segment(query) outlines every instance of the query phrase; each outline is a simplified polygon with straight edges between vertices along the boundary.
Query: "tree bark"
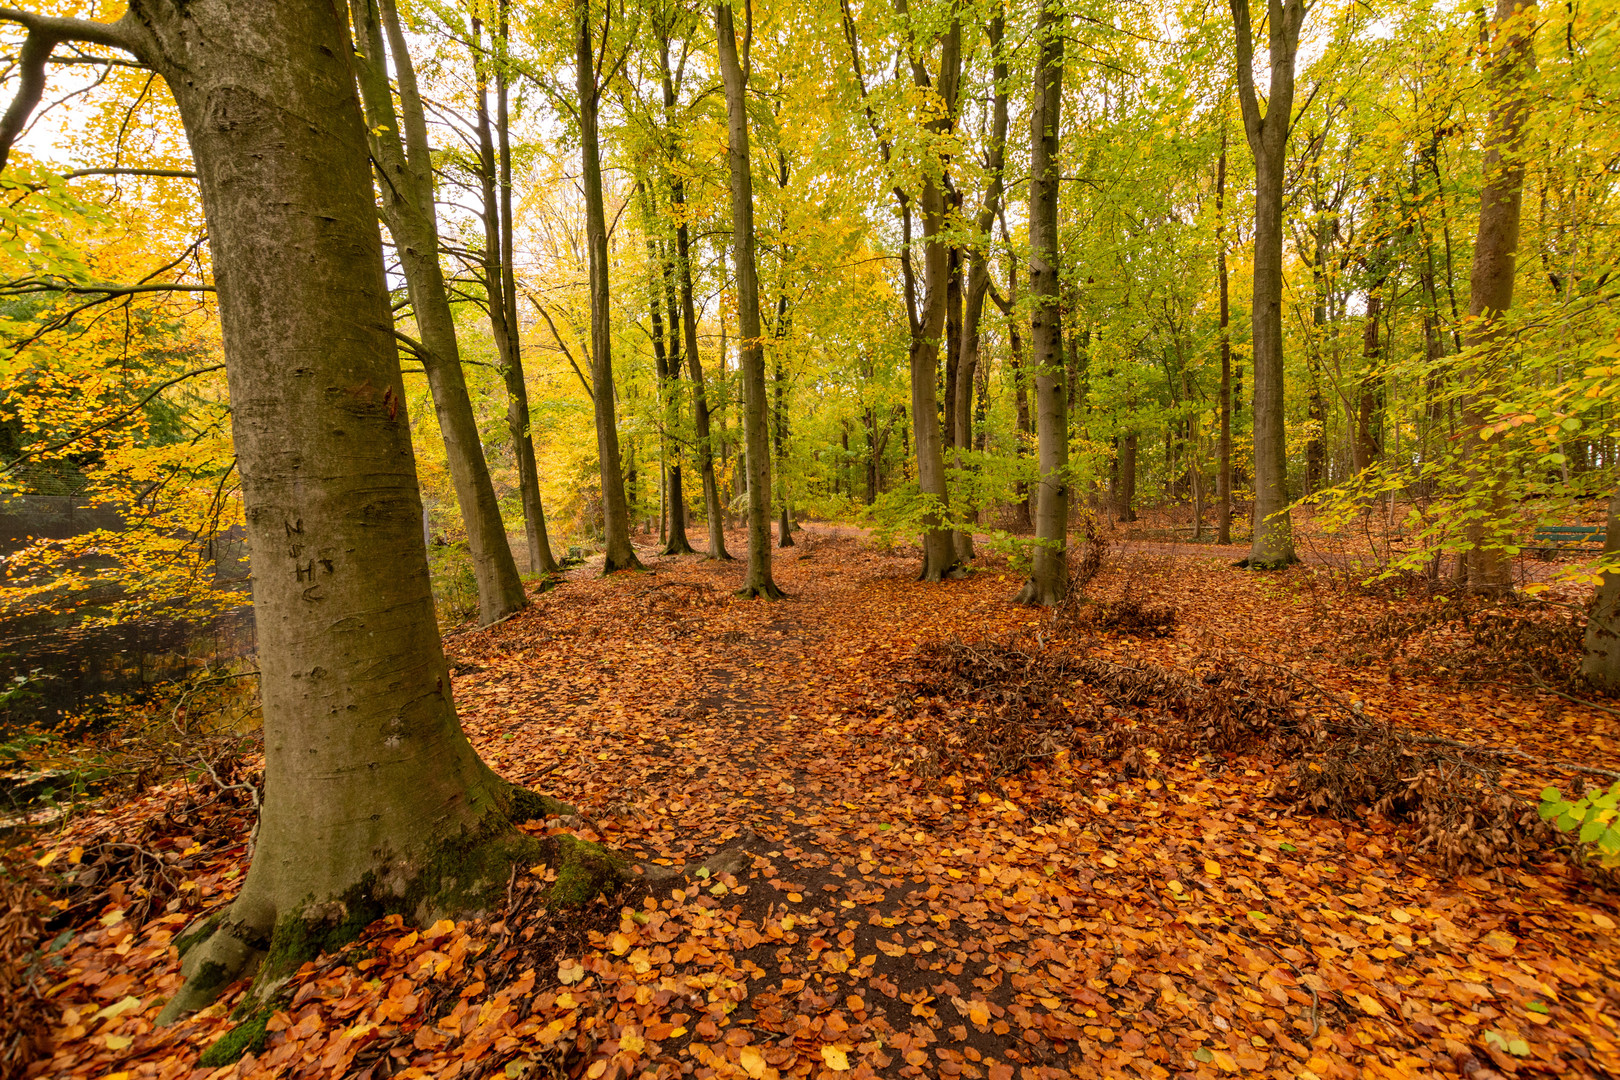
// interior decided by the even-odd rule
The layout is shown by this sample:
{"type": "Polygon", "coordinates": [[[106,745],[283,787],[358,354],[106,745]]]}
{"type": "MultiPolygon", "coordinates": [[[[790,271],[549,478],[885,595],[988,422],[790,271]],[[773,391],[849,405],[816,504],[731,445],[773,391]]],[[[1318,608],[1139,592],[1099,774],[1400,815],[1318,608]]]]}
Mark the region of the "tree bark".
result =
{"type": "Polygon", "coordinates": [[[1042,0],[1036,30],[1039,46],[1031,120],[1031,168],[1029,190],[1031,321],[1032,356],[1037,390],[1039,479],[1035,543],[1031,574],[1018,595],[1017,602],[1052,606],[1064,599],[1068,581],[1066,549],[1069,492],[1067,404],[1059,291],[1058,205],[1060,180],[1057,158],[1064,57],[1063,27],[1055,0],[1042,0]]]}
{"type": "MultiPolygon", "coordinates": [[[[1602,575],[1589,610],[1587,628],[1585,634],[1582,673],[1594,686],[1611,694],[1620,693],[1620,572],[1611,571],[1602,575]]],[[[1607,530],[1603,553],[1609,560],[1620,555],[1620,492],[1612,497],[1608,507],[1607,530]]]]}
{"type": "Polygon", "coordinates": [[[1135,506],[1135,495],[1139,436],[1134,432],[1121,437],[1121,446],[1118,462],[1120,478],[1118,512],[1119,520],[1123,522],[1135,522],[1137,518],[1135,506]]]}
{"type": "Polygon", "coordinates": [[[477,61],[477,119],[480,143],[479,163],[485,230],[484,275],[491,328],[508,396],[507,419],[519,481],[530,569],[533,573],[554,574],[560,570],[552,552],[539,488],[516,303],[512,218],[510,129],[505,49],[507,33],[506,0],[501,0],[499,22],[493,44],[497,105],[495,134],[492,138],[487,99],[487,77],[483,60],[477,61]]]}
{"type": "MultiPolygon", "coordinates": [[[[684,182],[672,175],[669,182],[672,208],[676,222],[675,238],[676,248],[675,269],[688,370],[692,386],[694,427],[703,492],[709,542],[708,558],[730,561],[725,545],[724,531],[726,515],[720,496],[715,466],[715,449],[707,391],[698,345],[690,246],[690,228],[685,208],[684,182]]],[[[678,100],[670,67],[667,36],[660,40],[660,65],[664,107],[668,117],[672,114],[678,100]]],[[[678,138],[671,150],[672,158],[680,155],[678,138]]]]}
{"type": "Polygon", "coordinates": [[[1219,393],[1220,428],[1220,458],[1217,482],[1218,500],[1217,543],[1224,546],[1231,543],[1230,525],[1232,509],[1232,405],[1229,284],[1227,258],[1225,221],[1226,135],[1223,128],[1222,148],[1217,167],[1216,200],[1217,226],[1217,268],[1219,299],[1219,326],[1221,369],[1219,393]]]}
{"type": "Polygon", "coordinates": [[[464,378],[456,332],[439,255],[434,189],[424,113],[392,0],[350,0],[359,50],[353,58],[370,136],[370,150],[380,181],[381,211],[399,255],[421,341],[421,359],[432,394],[452,480],[467,535],[479,600],[479,621],[486,624],[519,610],[528,602],[509,545],[464,378]],[[391,57],[398,78],[400,111],[397,116],[384,57],[391,57]]]}
{"type": "Polygon", "coordinates": [[[1253,47],[1248,0],[1230,0],[1237,38],[1237,80],[1246,134],[1256,166],[1256,186],[1252,326],[1254,361],[1253,414],[1255,473],[1255,498],[1253,540],[1249,557],[1242,563],[1252,569],[1273,569],[1296,562],[1288,510],[1282,323],[1282,224],[1285,153],[1294,95],[1294,63],[1307,0],[1268,0],[1270,87],[1262,116],[1253,77],[1253,47]]]}
{"type": "Polygon", "coordinates": [[[739,594],[777,600],[783,595],[772,579],[770,535],[771,497],[769,416],[756,266],[752,187],[745,94],[746,78],[739,56],[730,5],[722,3],[715,6],[718,54],[727,106],[730,186],[734,257],[738,304],[740,374],[744,387],[744,426],[749,504],[749,551],[747,573],[739,594]]]}
{"type": "Polygon", "coordinates": [[[1459,381],[1473,391],[1462,400],[1464,474],[1469,496],[1478,506],[1467,530],[1467,582],[1471,591],[1496,595],[1512,591],[1511,530],[1505,477],[1482,433],[1504,358],[1492,354],[1502,337],[1501,316],[1511,307],[1520,230],[1528,95],[1526,85],[1535,70],[1534,42],[1536,5],[1534,0],[1498,0],[1494,20],[1494,51],[1486,85],[1492,98],[1484,160],[1481,208],[1470,279],[1469,317],[1465,324],[1464,343],[1469,359],[1459,381]]]}
{"type": "MultiPolygon", "coordinates": [[[[965,467],[961,451],[973,448],[974,394],[979,384],[980,326],[989,284],[989,265],[992,231],[999,212],[1002,194],[1008,117],[1009,67],[1003,46],[1004,14],[998,10],[991,19],[986,32],[993,57],[993,83],[992,118],[986,162],[988,177],[983,205],[974,224],[978,242],[968,257],[967,282],[964,297],[955,393],[951,401],[956,456],[955,465],[960,474],[965,467]]],[[[957,530],[954,541],[957,559],[966,564],[974,555],[971,530],[957,530]]]]}
{"type": "MultiPolygon", "coordinates": [[[[513,860],[551,859],[560,849],[511,829],[515,792],[477,757],[457,722],[431,594],[415,468],[384,270],[364,124],[356,95],[348,34],[333,5],[310,0],[266,4],[235,0],[146,0],[115,24],[75,23],[64,38],[124,48],[164,78],[173,92],[196,166],[218,292],[236,451],[252,565],[265,745],[265,785],[253,860],[236,901],[185,940],[184,983],[159,1016],[166,1023],[211,1001],[237,977],[257,967],[263,994],[326,944],[341,941],[387,911],[425,918],[491,903],[513,860]]],[[[600,859],[598,884],[617,875],[612,862],[600,859]]]]}
{"type": "Polygon", "coordinates": [[[598,133],[599,88],[597,81],[588,0],[575,0],[576,70],[582,161],[581,182],[585,199],[591,317],[593,405],[599,451],[605,539],[604,573],[642,568],[630,542],[630,506],[626,493],[616,422],[616,402],[612,368],[607,233],[602,187],[598,133]]]}

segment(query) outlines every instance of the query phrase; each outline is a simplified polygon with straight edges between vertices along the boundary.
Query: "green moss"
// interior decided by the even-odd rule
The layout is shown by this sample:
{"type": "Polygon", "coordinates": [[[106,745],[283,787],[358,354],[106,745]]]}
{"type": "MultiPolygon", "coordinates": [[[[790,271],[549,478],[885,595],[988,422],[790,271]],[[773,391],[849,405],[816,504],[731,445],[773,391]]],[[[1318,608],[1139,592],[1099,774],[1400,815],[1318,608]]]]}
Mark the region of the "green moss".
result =
{"type": "Polygon", "coordinates": [[[260,986],[295,971],[303,964],[326,952],[334,951],[353,941],[366,926],[396,909],[377,897],[374,875],[369,874],[336,901],[307,907],[283,917],[277,924],[256,982],[260,986]]]}
{"type": "Polygon", "coordinates": [[[205,941],[215,932],[223,918],[224,911],[214,913],[193,930],[184,933],[173,941],[182,959],[195,946],[205,941]]]}
{"type": "Polygon", "coordinates": [[[511,820],[518,823],[568,815],[578,816],[579,812],[577,808],[554,798],[541,794],[516,784],[509,786],[509,802],[506,810],[511,820]]]}
{"type": "Polygon", "coordinates": [[[224,966],[213,960],[209,960],[202,963],[192,977],[192,983],[198,993],[211,1000],[233,980],[233,974],[224,966]]]}
{"type": "Polygon", "coordinates": [[[241,1021],[200,1055],[197,1063],[204,1068],[216,1068],[234,1063],[247,1052],[260,1053],[264,1049],[268,1038],[267,1023],[277,1010],[272,1006],[266,1005],[257,1009],[247,1018],[241,1021]]]}
{"type": "Polygon", "coordinates": [[[555,864],[558,876],[549,893],[548,902],[561,906],[580,906],[612,889],[625,880],[628,863],[607,848],[570,836],[560,835],[553,838],[556,843],[555,864]]]}

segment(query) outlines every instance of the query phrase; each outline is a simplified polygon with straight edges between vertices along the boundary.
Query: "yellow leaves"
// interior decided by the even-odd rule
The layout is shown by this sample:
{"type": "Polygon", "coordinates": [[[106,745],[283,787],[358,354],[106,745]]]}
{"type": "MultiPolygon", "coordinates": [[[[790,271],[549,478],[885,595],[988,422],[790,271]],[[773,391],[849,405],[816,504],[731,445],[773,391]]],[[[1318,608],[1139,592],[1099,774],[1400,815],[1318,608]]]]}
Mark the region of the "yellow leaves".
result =
{"type": "Polygon", "coordinates": [[[1203,867],[1206,876],[1213,878],[1219,878],[1221,875],[1221,868],[1219,864],[1212,860],[1204,860],[1203,867]]]}
{"type": "Polygon", "coordinates": [[[764,1077],[767,1066],[765,1060],[757,1049],[751,1046],[743,1047],[738,1063],[752,1080],[760,1080],[764,1077]]]}
{"type": "Polygon", "coordinates": [[[577,960],[569,960],[565,959],[558,964],[557,974],[559,981],[565,985],[571,985],[579,982],[584,976],[584,966],[577,960]]]}
{"type": "Polygon", "coordinates": [[[1375,999],[1365,993],[1358,993],[1353,996],[1357,1004],[1363,1012],[1370,1016],[1380,1017],[1386,1015],[1387,1011],[1383,1005],[1375,999]]]}
{"type": "Polygon", "coordinates": [[[1479,942],[1484,946],[1501,955],[1507,955],[1513,952],[1518,944],[1518,939],[1500,930],[1493,930],[1482,937],[1479,942]]]}
{"type": "Polygon", "coordinates": [[[845,1050],[836,1046],[828,1045],[822,1047],[820,1052],[823,1062],[830,1068],[836,1071],[846,1071],[851,1068],[845,1050]]]}
{"type": "Polygon", "coordinates": [[[624,955],[632,947],[632,939],[626,934],[622,932],[615,932],[608,940],[608,946],[613,955],[624,955]]]}

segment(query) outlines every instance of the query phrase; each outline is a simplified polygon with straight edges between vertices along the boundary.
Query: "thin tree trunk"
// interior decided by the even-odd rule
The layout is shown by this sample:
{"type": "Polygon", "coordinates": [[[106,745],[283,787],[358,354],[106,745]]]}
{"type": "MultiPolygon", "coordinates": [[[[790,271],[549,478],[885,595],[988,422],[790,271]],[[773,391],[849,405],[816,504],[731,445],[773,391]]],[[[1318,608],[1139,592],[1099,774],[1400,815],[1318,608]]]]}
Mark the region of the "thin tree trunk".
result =
{"type": "MultiPolygon", "coordinates": [[[[512,247],[511,159],[507,76],[505,69],[507,0],[501,0],[498,36],[494,38],[497,113],[493,138],[487,104],[487,77],[483,61],[476,62],[480,155],[479,164],[485,228],[484,277],[492,333],[508,395],[507,419],[519,481],[531,573],[554,574],[559,570],[551,549],[539,487],[516,307],[515,256],[512,247]]],[[[480,27],[474,19],[474,32],[477,36],[480,27]]]]}
{"type": "Polygon", "coordinates": [[[1137,518],[1135,503],[1138,448],[1139,437],[1137,433],[1131,433],[1122,437],[1120,454],[1118,459],[1120,479],[1120,493],[1118,510],[1119,520],[1123,522],[1135,522],[1137,518]]]}
{"type": "MultiPolygon", "coordinates": [[[[974,224],[978,241],[970,253],[963,307],[955,394],[951,401],[956,451],[955,466],[960,474],[965,467],[961,451],[973,448],[974,417],[973,398],[979,384],[980,324],[989,285],[989,266],[992,231],[1000,211],[1008,120],[1008,63],[1003,46],[1004,14],[997,10],[987,28],[988,44],[993,56],[993,94],[991,127],[987,157],[988,178],[983,205],[974,224]]],[[[954,538],[957,559],[966,564],[974,555],[971,530],[958,530],[954,538]]]]}
{"type": "Polygon", "coordinates": [[[1254,368],[1253,410],[1255,512],[1251,553],[1243,564],[1253,569],[1272,569],[1296,562],[1288,507],[1282,327],[1282,224],[1285,153],[1294,95],[1294,65],[1306,0],[1268,0],[1270,87],[1262,116],[1253,77],[1253,47],[1248,0],[1230,0],[1237,37],[1237,79],[1246,133],[1256,166],[1256,182],[1252,325],[1254,368]]]}
{"type": "Polygon", "coordinates": [[[1059,256],[1057,226],[1060,179],[1057,159],[1064,56],[1063,28],[1055,0],[1042,0],[1036,30],[1039,46],[1031,121],[1031,168],[1029,188],[1030,286],[1034,302],[1031,319],[1032,358],[1036,376],[1040,478],[1032,572],[1017,597],[1019,602],[1051,606],[1063,600],[1068,582],[1066,549],[1069,493],[1067,405],[1059,292],[1059,256]]]}
{"type": "Polygon", "coordinates": [[[1470,281],[1469,319],[1465,325],[1465,345],[1470,359],[1460,381],[1472,391],[1462,402],[1466,483],[1478,509],[1468,528],[1467,577],[1470,590],[1485,593],[1511,592],[1511,556],[1505,547],[1512,543],[1506,479],[1482,433],[1504,358],[1491,354],[1502,336],[1501,316],[1511,307],[1520,229],[1528,94],[1526,85],[1535,68],[1535,0],[1498,0],[1494,21],[1494,51],[1487,83],[1492,98],[1484,163],[1484,185],[1470,281]]]}
{"type": "MultiPolygon", "coordinates": [[[[689,377],[692,385],[694,427],[703,492],[709,542],[708,558],[729,561],[724,536],[726,513],[721,501],[715,466],[715,446],[706,386],[699,353],[690,250],[690,229],[685,207],[684,181],[673,175],[669,181],[672,207],[676,224],[675,236],[676,252],[675,268],[689,377]]],[[[666,37],[660,40],[660,57],[663,97],[666,116],[673,114],[678,99],[669,65],[668,42],[666,37]]],[[[672,149],[672,155],[678,158],[681,148],[678,142],[672,149]]]]}
{"type": "Polygon", "coordinates": [[[381,212],[397,247],[421,341],[420,357],[429,384],[468,541],[478,593],[480,622],[486,624],[521,609],[528,602],[509,546],[463,374],[455,326],[440,260],[433,183],[422,103],[416,91],[414,72],[391,0],[352,0],[351,9],[364,54],[356,53],[354,64],[371,134],[371,154],[381,180],[381,212]],[[383,57],[390,57],[398,77],[400,110],[397,117],[383,57]]]}
{"type": "Polygon", "coordinates": [[[1217,526],[1217,543],[1224,546],[1231,543],[1230,525],[1232,510],[1232,405],[1229,285],[1226,243],[1225,210],[1225,187],[1227,156],[1225,131],[1223,126],[1221,152],[1218,163],[1216,193],[1217,219],[1217,267],[1219,298],[1219,323],[1221,370],[1219,397],[1220,421],[1220,459],[1217,483],[1219,507],[1217,526]]]}
{"type": "Polygon", "coordinates": [[[616,422],[616,407],[611,354],[611,316],[609,294],[607,232],[602,188],[598,136],[598,111],[600,91],[596,78],[588,0],[575,0],[576,76],[582,159],[581,181],[585,198],[591,319],[594,413],[599,451],[605,539],[604,573],[642,568],[630,541],[630,505],[626,494],[616,422]]]}
{"type": "Polygon", "coordinates": [[[749,499],[749,556],[746,576],[739,594],[778,600],[783,595],[772,578],[770,535],[771,486],[769,416],[756,266],[752,184],[745,94],[747,77],[739,58],[731,7],[723,2],[715,7],[718,54],[727,105],[730,186],[734,261],[736,269],[740,372],[744,388],[744,427],[749,499]]]}

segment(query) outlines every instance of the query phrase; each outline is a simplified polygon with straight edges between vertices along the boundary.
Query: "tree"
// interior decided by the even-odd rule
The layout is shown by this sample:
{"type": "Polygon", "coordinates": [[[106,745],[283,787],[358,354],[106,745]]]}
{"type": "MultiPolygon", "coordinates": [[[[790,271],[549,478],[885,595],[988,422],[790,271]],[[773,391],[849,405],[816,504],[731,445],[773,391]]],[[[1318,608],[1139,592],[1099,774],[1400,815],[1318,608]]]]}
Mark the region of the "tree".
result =
{"type": "MultiPolygon", "coordinates": [[[[555,574],[559,568],[551,549],[539,483],[517,311],[513,220],[508,57],[508,0],[498,0],[498,24],[490,38],[491,56],[475,56],[476,115],[479,140],[478,172],[482,197],[484,230],[483,275],[486,307],[508,397],[507,424],[513,445],[531,572],[555,574]],[[488,107],[488,70],[494,71],[496,104],[493,138],[488,107]]],[[[475,47],[481,49],[479,19],[472,19],[475,47]]]]}
{"type": "MultiPolygon", "coordinates": [[[[1588,615],[1588,622],[1585,634],[1582,673],[1592,684],[1612,694],[1620,692],[1620,573],[1611,569],[1601,575],[1588,615]]],[[[1608,507],[1607,527],[1603,553],[1605,560],[1612,566],[1620,556],[1620,492],[1611,497],[1608,507]]]]}
{"type": "Polygon", "coordinates": [[[605,35],[600,56],[592,45],[590,0],[575,0],[575,63],[582,166],[581,184],[584,189],[591,320],[591,352],[593,404],[599,451],[605,538],[604,573],[642,568],[629,539],[630,510],[620,455],[612,361],[612,332],[609,288],[607,228],[602,190],[598,121],[601,73],[608,46],[605,35]]]}
{"type": "Polygon", "coordinates": [[[1031,574],[1018,595],[1018,602],[1050,606],[1062,601],[1068,584],[1066,551],[1069,481],[1067,400],[1061,323],[1057,219],[1059,191],[1058,146],[1064,60],[1063,31],[1054,0],[1042,0],[1036,30],[1039,47],[1031,122],[1031,169],[1029,186],[1031,346],[1037,397],[1037,432],[1040,475],[1036,511],[1036,539],[1031,574]]]}
{"type": "Polygon", "coordinates": [[[731,7],[723,2],[715,7],[718,57],[725,93],[728,133],[733,259],[735,266],[738,318],[740,371],[744,389],[744,429],[748,499],[749,552],[745,580],[739,594],[777,600],[783,595],[771,574],[770,520],[771,516],[770,408],[767,393],[755,252],[753,197],[746,102],[748,35],[744,39],[740,60],[731,7]]]}
{"type": "Polygon", "coordinates": [[[1243,564],[1255,569],[1273,569],[1296,561],[1288,512],[1282,320],[1282,233],[1284,160],[1293,107],[1295,61],[1307,0],[1268,0],[1270,86],[1262,114],[1253,74],[1254,51],[1248,0],[1230,0],[1237,41],[1237,82],[1245,130],[1256,168],[1252,325],[1254,370],[1253,397],[1255,506],[1251,552],[1243,564]]]}
{"type": "Polygon", "coordinates": [[[1226,132],[1223,124],[1221,150],[1217,165],[1216,202],[1217,242],[1217,266],[1221,371],[1219,390],[1220,436],[1220,458],[1217,482],[1217,496],[1219,504],[1216,543],[1222,545],[1231,544],[1230,525],[1232,506],[1232,412],[1230,315],[1225,216],[1225,188],[1227,157],[1226,132]]]}
{"type": "MultiPolygon", "coordinates": [[[[513,830],[513,815],[557,805],[504,783],[477,757],[457,721],[429,586],[418,494],[368,162],[367,140],[338,11],[320,0],[148,0],[112,24],[45,18],[5,8],[0,17],[27,26],[41,65],[56,42],[81,41],[126,50],[165,79],[178,103],[198,175],[217,282],[253,578],[265,739],[265,786],[252,864],[232,907],[183,939],[186,983],[164,1009],[165,1021],[205,1004],[240,974],[257,967],[260,988],[272,988],[321,946],[340,941],[388,910],[421,917],[480,906],[505,884],[511,860],[551,860],[566,849],[513,830]],[[230,34],[196,34],[198,26],[231,27],[230,34]]],[[[581,894],[616,875],[616,862],[593,853],[577,864],[581,894]]]]}
{"type": "Polygon", "coordinates": [[[350,5],[358,46],[354,59],[382,201],[382,214],[398,251],[421,341],[413,347],[426,370],[465,527],[478,588],[480,621],[486,624],[522,608],[528,602],[511,553],[466,386],[455,325],[440,261],[433,172],[424,112],[393,0],[351,0],[350,5]],[[399,111],[387,75],[390,59],[397,74],[399,111]]]}
{"type": "Polygon", "coordinates": [[[1470,388],[1460,409],[1467,434],[1463,450],[1465,478],[1478,507],[1468,525],[1468,548],[1465,554],[1468,587],[1475,592],[1500,593],[1511,591],[1511,536],[1499,536],[1507,501],[1505,486],[1482,435],[1500,380],[1496,373],[1505,360],[1498,354],[1504,341],[1501,319],[1512,305],[1525,170],[1525,125],[1528,109],[1526,82],[1535,70],[1535,0],[1497,0],[1494,47],[1487,83],[1491,96],[1478,227],[1470,279],[1469,317],[1465,325],[1465,345],[1471,369],[1463,374],[1463,383],[1470,388]]]}

